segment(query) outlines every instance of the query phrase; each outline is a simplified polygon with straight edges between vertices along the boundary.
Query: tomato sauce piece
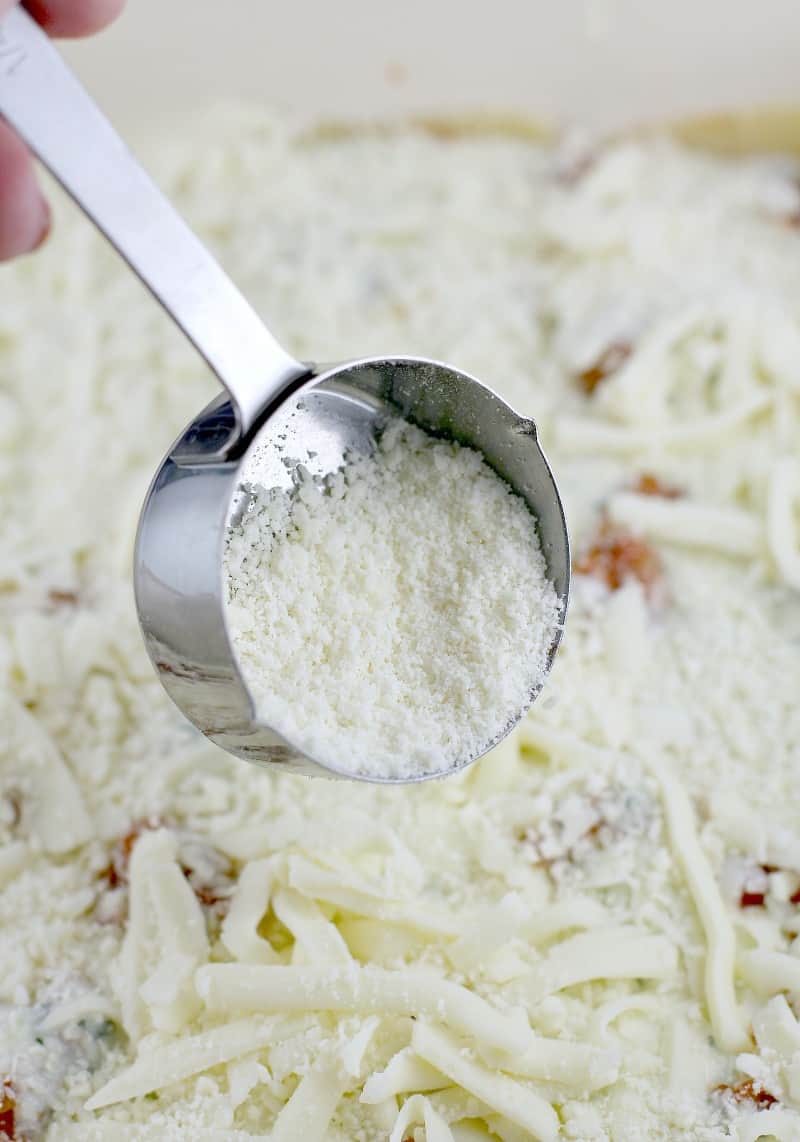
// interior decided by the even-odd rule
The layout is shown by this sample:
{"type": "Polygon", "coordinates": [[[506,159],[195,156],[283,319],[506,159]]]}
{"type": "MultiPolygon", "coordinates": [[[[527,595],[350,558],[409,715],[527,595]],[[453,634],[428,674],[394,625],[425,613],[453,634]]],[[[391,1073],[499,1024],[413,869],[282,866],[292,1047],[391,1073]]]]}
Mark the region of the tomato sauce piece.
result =
{"type": "Polygon", "coordinates": [[[143,833],[167,826],[169,822],[156,816],[139,820],[132,823],[127,833],[117,842],[112,851],[109,864],[100,874],[100,878],[106,880],[109,888],[114,889],[127,885],[129,877],[129,868],[131,856],[136,842],[143,833]]]}
{"type": "Polygon", "coordinates": [[[13,1085],[10,1079],[4,1079],[0,1085],[0,1142],[17,1142],[16,1127],[16,1099],[13,1085]]]}
{"type": "Polygon", "coordinates": [[[753,907],[762,907],[765,903],[765,893],[743,890],[740,897],[740,907],[743,909],[753,907]]]}
{"type": "Polygon", "coordinates": [[[721,1084],[714,1089],[718,1091],[729,1094],[738,1102],[743,1103],[747,1102],[759,1107],[766,1108],[778,1103],[778,1099],[763,1087],[757,1087],[752,1079],[745,1079],[734,1085],[726,1084],[721,1084]]]}
{"type": "Polygon", "coordinates": [[[669,499],[675,499],[682,498],[685,493],[681,489],[663,482],[652,473],[643,473],[632,487],[632,491],[640,495],[659,497],[669,499]]]}
{"type": "Polygon", "coordinates": [[[603,351],[593,364],[576,375],[577,382],[587,396],[591,396],[603,380],[615,373],[625,362],[630,356],[632,352],[632,346],[625,341],[614,341],[603,351]]]}
{"type": "Polygon", "coordinates": [[[76,591],[64,589],[51,589],[48,593],[49,602],[54,606],[74,606],[78,604],[79,597],[76,591]]]}
{"type": "MultiPolygon", "coordinates": [[[[235,873],[233,863],[213,849],[216,859],[211,862],[213,871],[207,875],[184,860],[180,863],[182,871],[200,904],[214,913],[221,919],[228,910],[235,873]]],[[[175,828],[174,822],[168,819],[154,816],[133,822],[128,831],[115,845],[108,865],[100,874],[100,878],[105,880],[109,889],[125,888],[128,884],[130,860],[136,842],[143,833],[161,828],[175,828]]]]}
{"type": "Polygon", "coordinates": [[[790,902],[794,905],[800,904],[800,887],[790,896],[790,902]]]}
{"type": "Polygon", "coordinates": [[[220,920],[228,913],[235,878],[235,871],[231,861],[224,862],[206,878],[189,865],[182,863],[182,870],[196,897],[201,906],[211,912],[220,920]]]}
{"type": "Polygon", "coordinates": [[[612,591],[620,589],[628,580],[637,579],[648,592],[652,592],[662,577],[662,564],[656,551],[642,539],[612,525],[606,521],[601,526],[593,543],[575,562],[573,568],[576,574],[587,575],[600,580],[612,591]]]}

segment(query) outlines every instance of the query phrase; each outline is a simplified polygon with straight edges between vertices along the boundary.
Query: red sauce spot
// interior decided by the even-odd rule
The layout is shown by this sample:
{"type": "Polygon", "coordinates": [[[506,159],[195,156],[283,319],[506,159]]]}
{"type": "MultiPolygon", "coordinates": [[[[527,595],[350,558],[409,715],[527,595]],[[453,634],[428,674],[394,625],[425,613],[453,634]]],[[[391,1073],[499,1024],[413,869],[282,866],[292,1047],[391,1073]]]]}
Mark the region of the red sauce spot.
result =
{"type": "Polygon", "coordinates": [[[681,489],[664,483],[651,473],[643,473],[632,487],[632,491],[640,495],[660,497],[668,499],[675,499],[680,498],[685,494],[681,489]]]}
{"type": "Polygon", "coordinates": [[[48,599],[53,606],[74,606],[78,604],[79,597],[76,591],[65,589],[50,589],[48,593],[48,599]]]}
{"type": "Polygon", "coordinates": [[[131,856],[136,842],[143,833],[165,827],[168,823],[164,818],[155,817],[145,818],[132,823],[127,833],[117,842],[112,851],[109,864],[100,874],[100,878],[106,880],[109,888],[114,889],[127,885],[129,877],[129,868],[131,856]]]}
{"type": "Polygon", "coordinates": [[[593,543],[574,563],[575,574],[589,575],[601,581],[611,590],[619,590],[629,579],[637,579],[649,593],[656,587],[662,576],[662,565],[657,553],[642,539],[635,537],[621,529],[603,522],[593,543]]]}
{"type": "MultiPolygon", "coordinates": [[[[228,910],[235,873],[233,863],[226,859],[211,877],[205,878],[198,870],[185,863],[181,863],[182,870],[200,904],[222,918],[228,910]]],[[[109,889],[124,888],[128,886],[130,861],[135,844],[143,833],[161,828],[175,828],[174,822],[166,818],[155,816],[134,822],[126,833],[114,846],[108,866],[100,874],[100,878],[105,880],[109,889]]]]}
{"type": "Polygon", "coordinates": [[[592,395],[600,383],[619,369],[630,356],[632,352],[632,345],[622,341],[615,341],[608,346],[592,365],[577,374],[577,381],[587,396],[592,395]]]}
{"type": "Polygon", "coordinates": [[[743,890],[740,899],[740,908],[760,907],[764,905],[765,901],[765,893],[761,892],[754,892],[743,890]]]}
{"type": "Polygon", "coordinates": [[[16,1142],[16,1097],[11,1079],[4,1079],[0,1085],[0,1142],[16,1142]]]}
{"type": "Polygon", "coordinates": [[[188,881],[199,903],[206,909],[213,913],[220,920],[229,912],[231,893],[235,877],[233,866],[230,864],[220,871],[214,878],[204,881],[195,870],[186,865],[182,865],[182,870],[188,881]]]}
{"type": "Polygon", "coordinates": [[[800,887],[790,896],[790,903],[795,905],[800,904],[800,887]]]}
{"type": "Polygon", "coordinates": [[[768,1091],[761,1087],[757,1087],[752,1079],[745,1079],[733,1086],[726,1084],[720,1084],[715,1090],[730,1094],[736,1101],[741,1103],[748,1102],[760,1107],[767,1108],[777,1103],[778,1099],[768,1091]]]}

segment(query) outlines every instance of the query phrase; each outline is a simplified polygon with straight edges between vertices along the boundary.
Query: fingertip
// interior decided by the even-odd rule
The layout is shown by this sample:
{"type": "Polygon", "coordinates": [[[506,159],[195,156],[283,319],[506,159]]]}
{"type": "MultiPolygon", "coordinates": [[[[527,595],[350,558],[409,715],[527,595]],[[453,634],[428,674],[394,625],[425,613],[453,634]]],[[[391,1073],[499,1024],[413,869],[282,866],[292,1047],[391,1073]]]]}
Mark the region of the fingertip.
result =
{"type": "Polygon", "coordinates": [[[41,218],[38,237],[31,249],[31,252],[36,252],[43,246],[49,237],[52,229],[52,209],[48,200],[39,192],[41,204],[41,218]]]}
{"type": "Polygon", "coordinates": [[[101,30],[116,19],[124,7],[125,0],[25,0],[25,5],[40,25],[51,35],[57,37],[79,37],[92,34],[101,30]]]}
{"type": "Polygon", "coordinates": [[[37,183],[31,158],[22,142],[7,128],[0,123],[0,261],[36,250],[45,240],[50,229],[51,215],[50,208],[37,183]]]}

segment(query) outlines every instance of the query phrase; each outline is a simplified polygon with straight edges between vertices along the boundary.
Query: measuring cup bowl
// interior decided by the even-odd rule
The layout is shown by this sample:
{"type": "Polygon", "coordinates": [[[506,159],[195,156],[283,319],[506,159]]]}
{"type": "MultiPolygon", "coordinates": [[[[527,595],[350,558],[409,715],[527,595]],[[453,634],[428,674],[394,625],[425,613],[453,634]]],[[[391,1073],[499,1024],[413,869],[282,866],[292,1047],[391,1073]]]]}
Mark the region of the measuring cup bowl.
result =
{"type": "MultiPolygon", "coordinates": [[[[227,454],[227,441],[235,438],[235,411],[224,396],[214,401],[187,428],[161,464],[144,503],[135,546],[134,583],[139,617],[148,653],[170,698],[202,733],[229,752],[261,765],[311,775],[355,777],[306,755],[299,746],[260,721],[246,683],[239,670],[227,623],[223,556],[228,528],[247,506],[250,486],[292,488],[294,467],[300,463],[314,476],[324,477],[342,467],[349,455],[369,453],[385,420],[399,415],[433,434],[479,450],[489,465],[521,496],[535,516],[549,576],[561,601],[561,626],[566,614],[570,568],[569,543],[561,501],[532,420],[522,417],[486,386],[467,374],[432,359],[398,357],[357,359],[331,368],[311,369],[308,377],[227,454]]],[[[468,756],[447,772],[453,772],[477,759],[468,756]]],[[[551,663],[560,638],[560,626],[550,651],[551,663]]],[[[508,732],[525,711],[519,710],[506,727],[508,732]]],[[[441,776],[441,772],[421,775],[413,780],[441,776]]]]}

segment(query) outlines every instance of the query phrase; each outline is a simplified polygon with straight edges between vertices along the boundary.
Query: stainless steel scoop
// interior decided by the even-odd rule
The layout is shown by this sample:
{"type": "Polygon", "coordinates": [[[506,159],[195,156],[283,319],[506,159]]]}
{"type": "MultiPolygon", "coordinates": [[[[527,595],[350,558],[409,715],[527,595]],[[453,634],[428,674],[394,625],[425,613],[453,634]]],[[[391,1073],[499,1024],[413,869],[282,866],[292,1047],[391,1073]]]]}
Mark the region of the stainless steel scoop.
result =
{"type": "MultiPolygon", "coordinates": [[[[341,467],[348,453],[369,451],[387,415],[401,415],[427,430],[475,448],[526,502],[536,517],[549,575],[562,601],[562,623],[566,613],[570,567],[568,537],[560,497],[531,420],[521,417],[477,379],[439,362],[411,357],[368,358],[330,367],[304,366],[288,355],[136,162],[33,20],[17,6],[0,26],[0,115],[6,118],[143,281],[209,364],[226,390],[184,430],[158,470],[143,507],[135,551],[135,589],[140,621],[149,654],[169,695],[192,723],[221,747],[248,760],[311,775],[353,776],[320,764],[256,718],[253,702],[238,668],[226,624],[222,555],[228,524],[240,506],[242,484],[291,487],[291,461],[300,461],[314,474],[325,475],[341,467]]],[[[525,711],[509,711],[509,731],[525,711]]],[[[560,630],[550,650],[551,662],[560,639],[560,630]]],[[[454,770],[476,760],[466,756],[454,770]]]]}

